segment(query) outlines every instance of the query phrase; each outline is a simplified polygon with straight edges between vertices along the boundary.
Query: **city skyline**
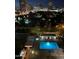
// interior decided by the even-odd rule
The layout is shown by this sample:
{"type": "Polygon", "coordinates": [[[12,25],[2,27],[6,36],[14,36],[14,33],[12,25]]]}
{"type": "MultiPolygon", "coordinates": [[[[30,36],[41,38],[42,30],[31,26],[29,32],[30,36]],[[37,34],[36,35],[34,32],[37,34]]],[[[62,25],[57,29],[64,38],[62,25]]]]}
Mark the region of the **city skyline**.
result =
{"type": "MultiPolygon", "coordinates": [[[[32,5],[33,7],[39,4],[42,4],[43,6],[47,7],[48,3],[48,0],[28,0],[28,4],[32,5]],[[40,2],[41,3],[39,3],[39,2],[40,2]]],[[[64,0],[52,0],[53,5],[58,8],[63,8],[64,6],[64,0]]],[[[19,8],[20,7],[19,4],[19,0],[15,0],[15,8],[19,8]]]]}

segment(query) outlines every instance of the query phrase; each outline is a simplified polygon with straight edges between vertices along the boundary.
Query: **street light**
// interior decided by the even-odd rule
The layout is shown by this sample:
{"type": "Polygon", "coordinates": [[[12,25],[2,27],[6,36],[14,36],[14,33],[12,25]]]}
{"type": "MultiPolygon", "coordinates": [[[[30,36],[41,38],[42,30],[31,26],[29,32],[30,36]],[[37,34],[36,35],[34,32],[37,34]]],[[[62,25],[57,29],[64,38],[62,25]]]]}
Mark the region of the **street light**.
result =
{"type": "Polygon", "coordinates": [[[38,55],[38,52],[34,50],[31,50],[31,53],[34,55],[38,55]]]}
{"type": "Polygon", "coordinates": [[[21,19],[19,16],[18,18],[19,22],[21,19]]]}
{"type": "Polygon", "coordinates": [[[30,22],[27,18],[25,21],[25,24],[29,24],[30,22]]]}
{"type": "Polygon", "coordinates": [[[39,39],[40,38],[36,38],[37,42],[39,39]]]}
{"type": "Polygon", "coordinates": [[[48,21],[51,21],[51,19],[48,19],[48,21]]]}
{"type": "Polygon", "coordinates": [[[56,39],[56,36],[52,37],[55,39],[56,39]]]}
{"type": "Polygon", "coordinates": [[[30,52],[33,54],[36,52],[33,50],[30,52]]]}
{"type": "Polygon", "coordinates": [[[42,18],[43,21],[47,19],[43,18],[42,18]]]}

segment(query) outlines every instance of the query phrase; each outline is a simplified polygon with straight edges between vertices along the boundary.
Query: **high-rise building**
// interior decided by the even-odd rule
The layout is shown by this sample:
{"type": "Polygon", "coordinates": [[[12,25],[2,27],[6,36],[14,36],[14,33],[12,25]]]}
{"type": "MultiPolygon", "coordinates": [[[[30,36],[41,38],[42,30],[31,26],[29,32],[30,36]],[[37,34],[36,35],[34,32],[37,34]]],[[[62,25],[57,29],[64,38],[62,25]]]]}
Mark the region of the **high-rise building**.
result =
{"type": "Polygon", "coordinates": [[[20,8],[21,14],[26,14],[30,12],[32,8],[32,7],[29,3],[28,5],[28,0],[21,0],[19,1],[20,3],[20,8]]]}
{"type": "Polygon", "coordinates": [[[48,0],[48,8],[49,10],[54,9],[54,5],[52,1],[53,0],[48,0]]]}
{"type": "Polygon", "coordinates": [[[19,0],[20,4],[20,10],[21,12],[25,12],[26,10],[26,8],[27,0],[19,0]]]}

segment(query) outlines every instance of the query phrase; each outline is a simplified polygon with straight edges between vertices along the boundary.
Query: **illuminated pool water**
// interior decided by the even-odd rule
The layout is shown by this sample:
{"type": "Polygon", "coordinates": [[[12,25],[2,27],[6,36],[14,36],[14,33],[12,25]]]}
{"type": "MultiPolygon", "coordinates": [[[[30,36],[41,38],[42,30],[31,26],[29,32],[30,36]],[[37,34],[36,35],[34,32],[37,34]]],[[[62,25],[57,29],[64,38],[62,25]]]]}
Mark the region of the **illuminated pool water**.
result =
{"type": "Polygon", "coordinates": [[[39,45],[40,49],[55,49],[59,48],[58,44],[55,42],[40,42],[40,47],[39,45]]]}

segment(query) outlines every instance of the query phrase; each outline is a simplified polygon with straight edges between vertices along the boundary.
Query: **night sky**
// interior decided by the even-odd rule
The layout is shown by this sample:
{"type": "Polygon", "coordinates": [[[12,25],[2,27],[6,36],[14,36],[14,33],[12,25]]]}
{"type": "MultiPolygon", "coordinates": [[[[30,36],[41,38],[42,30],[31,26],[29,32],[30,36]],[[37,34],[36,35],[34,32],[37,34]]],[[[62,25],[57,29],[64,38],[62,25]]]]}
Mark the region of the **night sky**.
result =
{"type": "MultiPolygon", "coordinates": [[[[40,4],[38,3],[40,2],[43,6],[47,6],[48,4],[48,0],[28,0],[28,3],[32,5],[33,6],[40,4]]],[[[52,1],[55,6],[55,7],[60,8],[64,7],[64,0],[52,0],[52,1]]],[[[19,9],[19,0],[15,0],[15,7],[18,7],[19,9]]]]}

